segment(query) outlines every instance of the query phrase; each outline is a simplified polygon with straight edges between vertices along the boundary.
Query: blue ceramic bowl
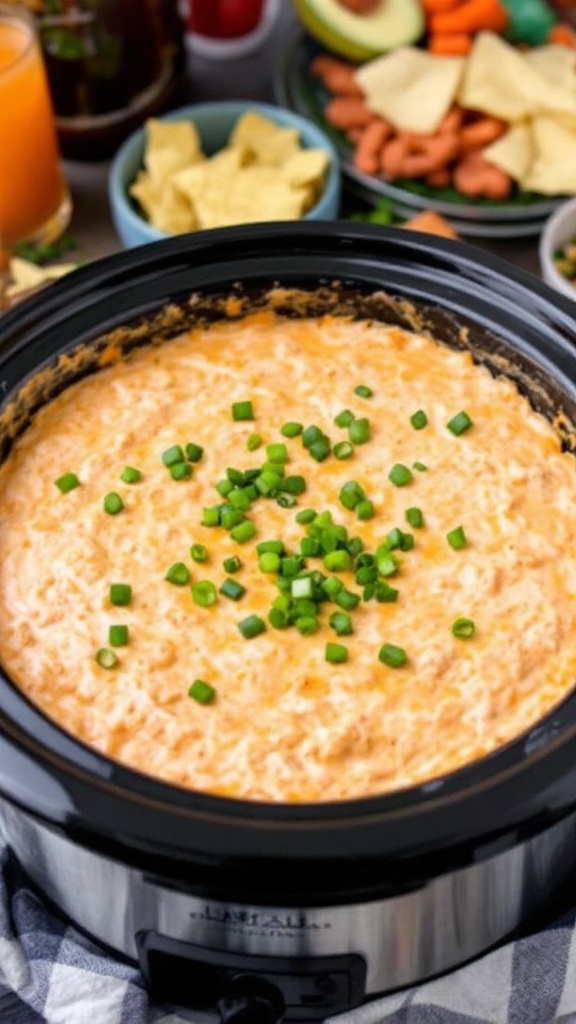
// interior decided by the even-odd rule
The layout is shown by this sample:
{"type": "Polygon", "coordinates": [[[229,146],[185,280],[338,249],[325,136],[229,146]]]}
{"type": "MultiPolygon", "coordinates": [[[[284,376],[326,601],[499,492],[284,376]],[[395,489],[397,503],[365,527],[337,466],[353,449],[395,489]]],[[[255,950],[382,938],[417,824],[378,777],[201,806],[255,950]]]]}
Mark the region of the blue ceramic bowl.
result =
{"type": "MultiPolygon", "coordinates": [[[[321,148],[329,154],[330,162],[323,191],[316,204],[305,213],[303,220],[332,220],[338,217],[341,193],[341,179],[338,157],[333,145],[325,133],[310,121],[286,109],[267,104],[250,101],[218,101],[184,107],[172,111],[162,117],[164,121],[190,120],[197,126],[204,150],[208,156],[224,147],[237,120],[248,111],[258,113],[282,127],[295,128],[299,131],[301,145],[305,148],[321,148]]],[[[125,248],[129,248],[170,237],[166,233],[150,225],[140,211],[137,203],[130,197],[128,190],[142,166],[145,146],[145,129],[141,128],[131,135],[118,150],[110,170],[108,188],[111,211],[116,230],[125,248]]]]}

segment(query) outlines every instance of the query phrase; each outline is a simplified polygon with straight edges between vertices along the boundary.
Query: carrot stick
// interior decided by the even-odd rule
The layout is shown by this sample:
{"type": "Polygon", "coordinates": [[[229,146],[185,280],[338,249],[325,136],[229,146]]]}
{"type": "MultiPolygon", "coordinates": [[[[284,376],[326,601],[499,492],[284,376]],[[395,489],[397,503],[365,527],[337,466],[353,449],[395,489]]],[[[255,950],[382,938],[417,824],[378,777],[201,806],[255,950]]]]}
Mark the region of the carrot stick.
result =
{"type": "Polygon", "coordinates": [[[431,35],[428,40],[427,48],[430,53],[445,56],[466,56],[471,52],[473,44],[471,35],[466,33],[447,33],[441,34],[431,35]]]}
{"type": "Polygon", "coordinates": [[[576,48],[576,31],[566,24],[561,23],[553,26],[548,35],[547,42],[566,46],[572,48],[576,48]]]}
{"type": "Polygon", "coordinates": [[[431,35],[462,33],[474,33],[483,30],[487,31],[500,32],[506,28],[509,18],[507,10],[499,0],[465,0],[467,1],[452,11],[435,15],[430,20],[429,30],[431,35]]]}

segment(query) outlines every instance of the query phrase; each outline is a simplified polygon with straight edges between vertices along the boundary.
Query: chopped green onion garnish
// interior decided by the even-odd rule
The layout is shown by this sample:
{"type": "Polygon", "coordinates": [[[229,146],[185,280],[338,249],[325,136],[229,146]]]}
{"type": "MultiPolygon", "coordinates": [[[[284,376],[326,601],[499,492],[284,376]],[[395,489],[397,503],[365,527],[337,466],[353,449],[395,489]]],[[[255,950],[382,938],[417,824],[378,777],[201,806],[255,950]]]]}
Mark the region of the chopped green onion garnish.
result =
{"type": "Polygon", "coordinates": [[[284,443],[276,443],[274,444],[267,445],[266,450],[266,455],[269,462],[273,464],[286,464],[289,460],[289,455],[287,447],[284,443]]]}
{"type": "Polygon", "coordinates": [[[284,541],[271,539],[266,541],[259,542],[256,547],[258,555],[261,555],[268,552],[272,552],[283,556],[285,549],[284,541]]]}
{"type": "Polygon", "coordinates": [[[326,553],[324,556],[323,562],[326,569],[331,572],[345,571],[349,569],[351,565],[351,557],[347,550],[343,549],[338,549],[326,553]]]}
{"type": "Polygon", "coordinates": [[[303,560],[300,556],[290,556],[281,559],[281,572],[284,577],[294,577],[302,570],[303,560]]]}
{"type": "Polygon", "coordinates": [[[282,486],[282,490],[287,492],[292,495],[301,495],[306,489],[306,482],[303,476],[299,475],[292,475],[286,477],[283,481],[282,486]]]}
{"type": "Polygon", "coordinates": [[[465,411],[462,411],[457,414],[447,423],[447,427],[455,436],[459,436],[468,430],[473,424],[471,419],[465,411]]]}
{"type": "Polygon", "coordinates": [[[302,509],[297,513],[294,520],[300,524],[308,524],[312,523],[315,519],[317,514],[314,509],[302,509]]]}
{"type": "Polygon", "coordinates": [[[401,647],[388,643],[381,646],[378,656],[380,661],[390,667],[395,668],[402,667],[407,661],[407,655],[405,650],[401,647]]]}
{"type": "Polygon", "coordinates": [[[333,453],[336,459],[342,461],[352,457],[354,453],[354,446],[349,442],[343,441],[334,445],[333,449],[333,453]]]}
{"type": "Polygon", "coordinates": [[[317,442],[325,438],[326,436],[320,428],[316,425],[310,425],[303,430],[302,437],[302,443],[305,448],[309,449],[313,443],[317,442]]]}
{"type": "Polygon", "coordinates": [[[250,510],[252,504],[250,497],[246,494],[246,490],[238,487],[234,487],[227,495],[227,501],[237,509],[244,511],[250,510]]]}
{"type": "Polygon", "coordinates": [[[216,693],[215,688],[205,681],[200,679],[196,679],[189,688],[188,695],[200,704],[207,705],[211,703],[215,699],[216,693]]]}
{"type": "Polygon", "coordinates": [[[315,557],[319,555],[321,550],[321,546],[319,538],[313,537],[303,537],[300,542],[300,552],[305,557],[315,557]]]}
{"type": "Polygon", "coordinates": [[[247,520],[234,526],[230,531],[231,537],[238,543],[244,543],[252,538],[256,533],[256,526],[252,521],[247,520]]]}
{"type": "Polygon", "coordinates": [[[165,466],[169,467],[177,463],[184,462],[185,458],[183,450],[180,445],[176,445],[165,450],[162,454],[162,460],[165,466]]]}
{"type": "Polygon", "coordinates": [[[110,585],[109,592],[109,599],[111,603],[116,606],[127,606],[131,604],[132,590],[130,584],[120,583],[114,583],[110,585]]]}
{"type": "Polygon", "coordinates": [[[121,477],[122,481],[129,484],[133,484],[141,480],[142,475],[141,471],[135,468],[130,466],[126,466],[122,472],[121,477]]]}
{"type": "Polygon", "coordinates": [[[110,645],[115,647],[127,645],[129,640],[129,630],[127,625],[110,625],[108,639],[110,645]]]}
{"type": "Polygon", "coordinates": [[[284,436],[291,438],[298,436],[302,433],[304,429],[302,423],[290,421],[283,424],[280,430],[281,434],[284,436]]]}
{"type": "Polygon", "coordinates": [[[286,610],[276,607],[272,607],[268,616],[268,620],[273,627],[280,629],[286,628],[289,624],[289,616],[286,610]]]}
{"type": "Polygon", "coordinates": [[[413,414],[411,415],[410,420],[411,424],[415,430],[420,430],[427,426],[428,420],[426,413],[422,410],[418,410],[413,414]]]}
{"type": "Polygon", "coordinates": [[[230,574],[237,572],[242,566],[242,561],[236,556],[232,556],[223,560],[223,567],[226,572],[230,574]]]}
{"type": "Polygon", "coordinates": [[[205,545],[198,543],[196,543],[191,546],[190,551],[190,555],[193,561],[200,563],[206,562],[208,558],[208,553],[207,549],[205,545]]]}
{"type": "Polygon", "coordinates": [[[358,566],[355,571],[355,582],[358,584],[363,586],[377,581],[378,575],[378,571],[376,565],[358,566]]]}
{"type": "Polygon", "coordinates": [[[74,473],[67,473],[54,480],[55,484],[62,494],[66,494],[80,485],[79,477],[74,473]]]}
{"type": "Polygon", "coordinates": [[[343,485],[339,493],[339,500],[344,507],[349,510],[354,510],[359,503],[366,497],[363,488],[355,481],[349,481],[343,485]]]}
{"type": "Polygon", "coordinates": [[[246,588],[235,580],[233,579],[226,579],[219,588],[221,594],[230,599],[236,601],[240,599],[246,592],[246,588]]]}
{"type": "Polygon", "coordinates": [[[325,649],[325,660],[332,664],[336,664],[345,663],[348,658],[348,648],[342,645],[331,642],[327,642],[325,649]]]}
{"type": "Polygon", "coordinates": [[[446,536],[448,543],[454,550],[460,550],[466,547],[468,542],[464,530],[462,526],[459,526],[448,533],[446,536]]]}
{"type": "Polygon", "coordinates": [[[336,634],[340,636],[349,635],[353,634],[353,629],[352,620],[350,616],[344,612],[334,612],[329,619],[329,624],[336,634]]]}
{"type": "Polygon", "coordinates": [[[337,604],[346,611],[354,610],[358,605],[360,601],[360,596],[342,587],[342,589],[338,591],[334,598],[335,603],[337,604]]]}
{"type": "Polygon", "coordinates": [[[205,507],[202,511],[201,524],[208,527],[212,527],[220,525],[220,510],[219,506],[212,506],[210,507],[205,507]]]}
{"type": "Polygon", "coordinates": [[[172,479],[177,481],[181,480],[188,479],[192,476],[193,470],[192,465],[188,462],[178,462],[173,464],[168,468],[172,479]]]}
{"type": "Polygon", "coordinates": [[[411,507],[405,510],[405,516],[408,523],[414,528],[420,528],[424,526],[424,518],[421,509],[417,507],[411,507]]]}
{"type": "Polygon", "coordinates": [[[417,461],[413,463],[413,468],[418,471],[421,472],[425,472],[429,469],[428,468],[425,464],[419,461],[417,461]]]}
{"type": "Polygon", "coordinates": [[[342,582],[338,577],[331,576],[322,581],[321,588],[329,599],[335,599],[336,595],[342,590],[344,586],[342,582]]]}
{"type": "Polygon", "coordinates": [[[189,583],[190,579],[190,573],[186,565],[180,561],[172,565],[167,571],[165,575],[165,579],[174,585],[183,586],[189,583]]]}
{"type": "Polygon", "coordinates": [[[310,455],[318,462],[324,461],[330,453],[331,447],[329,440],[324,438],[312,443],[309,447],[310,455]]]}
{"type": "Polygon", "coordinates": [[[118,658],[114,652],[108,648],[101,648],[96,652],[95,659],[99,666],[105,669],[111,669],[117,666],[118,662],[118,658]]]}
{"type": "Polygon", "coordinates": [[[468,639],[474,636],[476,627],[473,620],[466,618],[458,618],[452,625],[451,629],[454,636],[461,639],[468,639]]]}
{"type": "Polygon", "coordinates": [[[248,451],[254,451],[258,449],[262,444],[262,438],[260,434],[256,433],[252,433],[249,437],[246,443],[246,447],[248,451]]]}
{"type": "Polygon", "coordinates": [[[362,418],[356,419],[349,425],[348,431],[350,441],[355,445],[359,445],[367,442],[370,438],[370,424],[368,418],[362,418]]]}
{"type": "Polygon", "coordinates": [[[394,554],[390,551],[388,542],[379,546],[376,552],[376,564],[379,572],[382,576],[387,577],[393,576],[397,574],[399,570],[399,563],[394,554]]]}
{"type": "Polygon", "coordinates": [[[253,614],[242,620],[237,624],[239,631],[245,639],[250,639],[257,636],[266,630],[266,623],[257,615],[253,614]]]}
{"type": "Polygon", "coordinates": [[[103,507],[106,512],[111,515],[115,515],[124,509],[124,504],[120,495],[115,492],[110,492],[103,498],[103,507]]]}
{"type": "Polygon", "coordinates": [[[240,421],[253,420],[254,416],[252,402],[250,401],[240,401],[232,404],[232,417],[234,421],[240,421]]]}
{"type": "Polygon", "coordinates": [[[227,478],[223,478],[216,483],[215,487],[218,492],[221,496],[226,498],[235,488],[235,484],[227,478]]]}
{"type": "Polygon", "coordinates": [[[355,509],[357,518],[362,521],[368,520],[374,517],[375,511],[373,501],[365,499],[358,503],[355,509]]]}
{"type": "Polygon", "coordinates": [[[205,580],[194,583],[191,588],[191,592],[193,600],[198,606],[206,608],[215,604],[217,600],[217,593],[214,584],[210,581],[205,580]]]}
{"type": "Polygon", "coordinates": [[[350,409],[345,409],[335,416],[334,421],[335,424],[340,427],[348,427],[354,421],[355,417],[354,413],[350,409]]]}
{"type": "Polygon", "coordinates": [[[374,596],[379,603],[393,603],[397,601],[398,595],[398,590],[389,585],[385,580],[376,581],[374,596]]]}
{"type": "Polygon", "coordinates": [[[389,472],[388,479],[396,486],[401,487],[410,483],[413,479],[413,475],[410,469],[406,466],[400,463],[396,463],[389,472]]]}
{"type": "Polygon", "coordinates": [[[313,585],[311,577],[307,576],[292,578],[291,587],[291,595],[293,599],[307,598],[311,598],[313,593],[313,585]]]}
{"type": "Polygon", "coordinates": [[[243,472],[232,467],[226,468],[226,476],[229,481],[235,486],[242,486],[245,482],[245,477],[243,472]]]}
{"type": "Polygon", "coordinates": [[[272,551],[268,551],[260,555],[258,562],[259,569],[264,573],[269,574],[278,573],[280,570],[281,560],[280,555],[272,551]]]}
{"type": "Polygon", "coordinates": [[[299,616],[295,621],[295,626],[301,635],[306,636],[311,635],[317,631],[319,627],[319,623],[317,618],[313,616],[299,616]]]}
{"type": "Polygon", "coordinates": [[[230,505],[226,506],[223,506],[220,511],[220,521],[225,530],[231,530],[244,522],[244,514],[242,510],[237,509],[230,505]]]}
{"type": "Polygon", "coordinates": [[[194,463],[200,461],[204,453],[204,449],[197,444],[190,442],[185,445],[185,453],[187,460],[194,463]]]}
{"type": "Polygon", "coordinates": [[[355,394],[361,397],[367,398],[373,396],[373,390],[365,385],[359,385],[354,388],[355,394]]]}

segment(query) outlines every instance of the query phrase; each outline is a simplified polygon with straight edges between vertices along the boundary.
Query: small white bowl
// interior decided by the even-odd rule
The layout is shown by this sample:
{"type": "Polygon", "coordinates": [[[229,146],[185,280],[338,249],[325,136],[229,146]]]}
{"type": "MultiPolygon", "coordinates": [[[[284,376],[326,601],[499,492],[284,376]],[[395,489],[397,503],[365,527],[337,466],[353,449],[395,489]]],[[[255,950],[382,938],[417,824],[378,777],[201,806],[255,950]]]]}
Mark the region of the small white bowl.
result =
{"type": "Polygon", "coordinates": [[[547,283],[576,302],[576,287],[561,274],[554,265],[553,256],[556,251],[572,240],[576,239],[576,196],[560,205],[545,223],[539,242],[539,258],[542,275],[547,283]]]}

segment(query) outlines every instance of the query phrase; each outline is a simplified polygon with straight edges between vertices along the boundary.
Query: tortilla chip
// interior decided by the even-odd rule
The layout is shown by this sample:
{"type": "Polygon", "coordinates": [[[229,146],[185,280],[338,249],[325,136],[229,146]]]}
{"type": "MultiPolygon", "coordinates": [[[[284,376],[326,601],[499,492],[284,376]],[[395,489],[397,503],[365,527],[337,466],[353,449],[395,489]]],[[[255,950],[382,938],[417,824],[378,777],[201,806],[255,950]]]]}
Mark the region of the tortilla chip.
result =
{"type": "Polygon", "coordinates": [[[257,162],[273,166],[281,165],[291,156],[300,151],[299,132],[293,128],[282,128],[266,118],[254,112],[248,112],[239,119],[230,135],[229,146],[245,148],[257,162]]]}
{"type": "Polygon", "coordinates": [[[66,275],[76,268],[77,263],[66,263],[47,266],[40,266],[19,257],[12,257],[8,264],[8,272],[12,282],[6,286],[5,295],[10,298],[39,287],[50,281],[56,280],[66,275]]]}
{"type": "Polygon", "coordinates": [[[573,132],[567,129],[554,118],[544,116],[533,118],[531,127],[535,152],[534,161],[521,182],[523,188],[551,195],[576,193],[576,138],[573,132]]]}
{"type": "Polygon", "coordinates": [[[329,159],[325,151],[317,149],[301,150],[290,156],[283,166],[283,174],[288,182],[293,186],[308,185],[316,185],[322,182],[328,167],[329,159]]]}
{"type": "Polygon", "coordinates": [[[514,125],[502,136],[483,150],[483,156],[491,163],[510,175],[514,181],[519,182],[525,179],[534,160],[535,152],[532,129],[529,122],[525,121],[514,125]]]}
{"type": "Polygon", "coordinates": [[[576,98],[576,51],[566,46],[555,44],[548,44],[524,51],[524,58],[538,73],[560,88],[570,93],[576,98]]]}
{"type": "Polygon", "coordinates": [[[144,163],[153,181],[161,183],[171,174],[187,166],[200,162],[205,159],[202,149],[199,135],[195,125],[188,121],[167,122],[152,118],[147,120],[145,126],[147,139],[145,152],[144,163]]]}
{"type": "Polygon", "coordinates": [[[431,133],[437,129],[455,100],[463,74],[465,61],[459,57],[441,57],[414,47],[403,47],[368,63],[356,70],[355,78],[363,92],[370,110],[390,121],[396,128],[422,133],[431,133]]]}

